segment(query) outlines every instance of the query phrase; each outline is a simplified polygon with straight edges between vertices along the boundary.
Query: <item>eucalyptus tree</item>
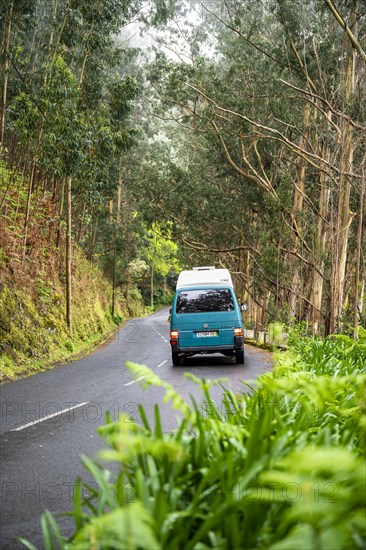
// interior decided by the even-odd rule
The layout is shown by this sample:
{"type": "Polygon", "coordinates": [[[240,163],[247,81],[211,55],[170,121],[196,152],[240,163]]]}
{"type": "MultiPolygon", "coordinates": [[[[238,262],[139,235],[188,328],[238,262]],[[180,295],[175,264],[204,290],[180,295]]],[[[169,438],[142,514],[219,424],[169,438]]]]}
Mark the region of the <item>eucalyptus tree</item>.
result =
{"type": "MultiPolygon", "coordinates": [[[[236,210],[236,215],[230,216],[227,225],[231,227],[230,219],[237,227],[228,232],[226,242],[232,242],[236,234],[247,242],[248,226],[259,225],[255,220],[260,216],[262,226],[266,217],[264,208],[258,208],[256,203],[261,200],[264,207],[266,203],[263,196],[263,190],[274,198],[277,205],[281,204],[274,189],[269,186],[265,178],[259,174],[264,165],[258,149],[253,154],[258,156],[260,168],[251,174],[245,166],[239,166],[236,160],[245,145],[244,141],[245,123],[235,126],[235,121],[229,121],[227,113],[224,123],[224,117],[215,121],[215,116],[209,96],[214,97],[218,101],[224,101],[234,109],[245,109],[247,113],[254,109],[254,103],[239,91],[242,81],[250,88],[253,96],[268,97],[266,86],[262,86],[262,92],[258,91],[255,75],[251,76],[247,68],[249,61],[253,62],[248,51],[236,51],[235,59],[231,57],[233,53],[229,33],[223,41],[221,54],[232,60],[227,62],[204,62],[203,57],[198,57],[193,64],[174,63],[165,59],[160,55],[151,75],[153,83],[159,78],[156,88],[162,88],[162,112],[174,104],[180,109],[177,115],[177,109],[167,116],[176,119],[177,123],[191,129],[194,135],[193,142],[197,141],[197,136],[204,136],[205,146],[208,150],[216,150],[217,165],[212,154],[200,159],[206,165],[202,172],[207,171],[208,164],[212,164],[218,173],[227,171],[235,183],[234,187],[230,182],[230,178],[226,178],[228,184],[223,186],[223,180],[216,176],[216,183],[221,189],[222,196],[232,199],[232,208],[236,210]],[[227,136],[223,137],[222,126],[226,121],[230,124],[227,136]],[[201,89],[194,85],[184,86],[187,80],[200,82],[201,89]],[[233,95],[229,87],[231,83],[237,90],[233,95]],[[235,136],[235,131],[240,132],[239,144],[235,136]],[[241,178],[246,178],[247,184],[240,184],[241,178]],[[229,165],[225,168],[223,164],[227,160],[229,165]],[[232,146],[234,153],[228,153],[232,146]],[[206,93],[201,93],[203,85],[206,93]],[[170,77],[165,76],[170,73],[170,77]]],[[[253,231],[257,234],[256,241],[250,243],[253,251],[252,260],[254,264],[258,258],[258,231],[253,231]]],[[[214,248],[233,255],[232,246],[223,244],[224,240],[214,248]]],[[[247,260],[246,273],[242,275],[248,280],[251,269],[247,260]]],[[[264,151],[266,165],[271,161],[270,156],[264,151]]],[[[263,104],[262,110],[264,114],[268,103],[267,99],[263,104]]],[[[248,244],[239,246],[238,250],[248,249],[248,244]]],[[[277,278],[271,274],[271,284],[277,278]]],[[[192,50],[198,52],[197,44],[192,50]]],[[[260,105],[255,104],[256,109],[260,109],[260,105]]],[[[277,212],[281,217],[281,208],[277,212]]],[[[267,301],[269,292],[265,292],[267,301]]],[[[210,206],[215,210],[215,203],[210,206]]],[[[268,249],[268,242],[263,244],[268,249]]],[[[208,187],[205,181],[204,190],[208,187]]],[[[239,269],[237,264],[234,271],[239,269]]]]}
{"type": "MultiPolygon", "coordinates": [[[[124,156],[133,143],[137,125],[131,116],[133,103],[138,89],[137,79],[128,73],[135,60],[128,49],[118,43],[118,34],[122,27],[135,18],[143,20],[144,24],[159,24],[167,19],[175,8],[175,2],[153,1],[143,5],[143,1],[108,0],[102,3],[98,0],[36,0],[29,2],[10,2],[2,9],[1,29],[3,40],[3,66],[1,128],[2,138],[6,111],[9,134],[7,138],[9,164],[16,161],[29,181],[26,205],[24,211],[24,229],[21,246],[21,255],[25,263],[29,252],[28,241],[34,191],[38,185],[51,194],[58,216],[57,245],[62,244],[62,222],[66,208],[66,234],[68,323],[71,331],[71,235],[74,229],[89,249],[90,256],[100,235],[101,243],[117,239],[116,220],[108,226],[110,234],[101,229],[101,221],[108,218],[108,206],[121,192],[124,156]],[[72,223],[71,204],[77,219],[72,223]]],[[[117,205],[117,215],[121,217],[121,209],[117,205]]]]}
{"type": "Polygon", "coordinates": [[[0,77],[1,93],[0,118],[0,147],[4,147],[5,119],[8,95],[9,81],[10,74],[12,69],[14,70],[14,61],[19,56],[14,38],[25,35],[29,26],[32,26],[36,4],[36,0],[10,0],[7,2],[2,2],[0,6],[0,33],[2,45],[0,59],[1,65],[0,77]]]}
{"type": "Polygon", "coordinates": [[[52,64],[49,80],[49,84],[46,89],[47,94],[43,102],[47,115],[44,125],[44,137],[40,147],[38,159],[39,165],[49,173],[63,181],[66,193],[66,318],[70,333],[72,334],[72,190],[72,180],[83,173],[83,163],[90,140],[90,129],[84,116],[78,109],[79,93],[76,81],[71,72],[61,57],[57,57],[52,64]]]}
{"type": "Polygon", "coordinates": [[[161,79],[155,87],[160,88],[161,108],[160,116],[175,118],[178,124],[191,128],[192,136],[204,135],[207,144],[238,176],[244,187],[257,186],[265,205],[258,223],[265,227],[266,209],[277,213],[279,230],[267,235],[278,249],[278,260],[288,273],[285,279],[285,297],[297,318],[307,317],[318,331],[321,320],[331,332],[341,323],[348,245],[352,222],[349,203],[358,195],[350,190],[360,189],[364,126],[362,108],[355,112],[354,97],[364,100],[364,91],[360,85],[364,74],[362,49],[356,39],[355,14],[360,28],[366,24],[360,3],[354,2],[344,4],[344,17],[349,18],[350,25],[339,26],[329,5],[317,0],[307,4],[274,0],[261,4],[249,1],[221,3],[221,10],[206,8],[211,17],[210,31],[215,34],[218,60],[206,59],[196,54],[186,63],[175,63],[158,58],[152,77],[161,79]]]}

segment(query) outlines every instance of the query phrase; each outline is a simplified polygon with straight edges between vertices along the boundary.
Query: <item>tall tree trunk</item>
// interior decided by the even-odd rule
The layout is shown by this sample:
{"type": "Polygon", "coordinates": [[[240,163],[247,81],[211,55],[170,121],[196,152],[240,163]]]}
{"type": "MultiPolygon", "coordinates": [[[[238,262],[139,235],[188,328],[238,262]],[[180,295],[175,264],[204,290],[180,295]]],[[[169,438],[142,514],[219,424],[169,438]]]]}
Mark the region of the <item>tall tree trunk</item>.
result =
{"type": "Polygon", "coordinates": [[[359,301],[359,311],[360,317],[362,320],[362,316],[365,302],[366,290],[366,267],[363,271],[363,275],[361,278],[360,292],[359,301]]]}
{"type": "Polygon", "coordinates": [[[114,204],[114,200],[113,198],[109,200],[109,221],[111,225],[114,225],[113,245],[112,266],[112,290],[111,311],[112,317],[114,316],[115,304],[115,291],[116,261],[116,232],[117,230],[116,225],[116,221],[113,220],[114,204]]]}
{"type": "Polygon", "coordinates": [[[83,209],[79,212],[78,219],[78,223],[77,242],[79,243],[82,241],[81,240],[83,233],[83,226],[85,215],[87,205],[86,202],[84,202],[82,208],[83,209]]]}
{"type": "Polygon", "coordinates": [[[362,174],[362,179],[360,197],[360,204],[358,225],[357,234],[356,266],[355,275],[355,285],[354,306],[353,325],[356,338],[358,334],[358,327],[360,323],[360,313],[361,305],[362,301],[360,301],[361,288],[360,273],[361,258],[362,244],[363,225],[364,209],[364,200],[366,189],[366,182],[364,166],[365,162],[364,160],[362,174]]]}
{"type": "MultiPolygon", "coordinates": [[[[115,312],[115,299],[116,279],[116,235],[115,238],[113,254],[113,258],[112,275],[112,295],[111,312],[112,318],[114,318],[115,312]]],[[[116,234],[116,229],[115,232],[116,234]]]]}
{"type": "Polygon", "coordinates": [[[112,288],[112,317],[114,316],[115,308],[115,300],[116,278],[116,271],[117,249],[117,236],[119,231],[121,218],[121,206],[122,188],[123,180],[121,171],[120,171],[118,183],[117,202],[117,206],[116,204],[117,209],[115,227],[114,244],[113,265],[112,288]]]}
{"type": "Polygon", "coordinates": [[[20,204],[20,199],[23,186],[25,180],[25,176],[28,164],[28,162],[30,154],[30,147],[28,146],[25,157],[22,169],[20,181],[17,187],[17,203],[14,216],[13,219],[13,223],[16,224],[18,216],[20,204]]]}
{"type": "Polygon", "coordinates": [[[57,21],[58,4],[58,0],[54,0],[53,7],[52,23],[51,28],[48,45],[48,51],[51,52],[53,40],[54,38],[54,33],[57,21]]]}
{"type": "MultiPolygon", "coordinates": [[[[324,279],[320,273],[324,273],[324,268],[329,236],[329,226],[327,222],[330,194],[330,188],[328,184],[328,179],[324,171],[319,170],[319,187],[320,187],[318,208],[319,212],[314,247],[314,256],[313,260],[314,264],[311,277],[312,285],[310,296],[310,300],[311,306],[309,319],[312,324],[314,334],[319,334],[322,318],[322,304],[324,283],[324,279]]],[[[329,153],[327,145],[323,142],[321,146],[320,156],[325,160],[329,158],[329,153]]],[[[329,118],[332,113],[328,113],[329,118]]]]}
{"type": "Polygon", "coordinates": [[[84,54],[82,65],[79,77],[78,86],[81,87],[82,85],[85,73],[86,65],[87,60],[89,56],[89,52],[87,49],[84,54]]]}
{"type": "Polygon", "coordinates": [[[90,262],[93,262],[96,239],[97,231],[99,223],[99,218],[97,217],[95,221],[95,225],[90,227],[89,243],[88,248],[88,258],[90,262]]]}
{"type": "MultiPolygon", "coordinates": [[[[68,17],[70,12],[69,8],[70,2],[67,2],[63,12],[65,14],[62,21],[59,31],[58,31],[51,56],[50,69],[51,69],[54,63],[57,56],[58,49],[61,39],[63,33],[65,28],[68,17]]],[[[47,75],[46,77],[46,82],[47,80],[47,75]]]]}
{"type": "Polygon", "coordinates": [[[65,186],[65,181],[63,178],[61,186],[61,193],[59,206],[58,221],[58,226],[56,240],[56,248],[59,248],[60,245],[61,233],[62,215],[64,206],[65,186]]]}
{"type": "Polygon", "coordinates": [[[0,110],[0,151],[4,146],[5,122],[5,116],[8,84],[10,63],[8,55],[9,55],[10,37],[11,35],[12,17],[14,1],[12,0],[11,1],[8,7],[7,21],[6,23],[4,39],[4,78],[2,94],[0,110]]]}
{"type": "MultiPolygon", "coordinates": [[[[127,194],[124,195],[123,183],[123,178],[121,181],[121,203],[124,206],[122,223],[123,227],[123,232],[124,248],[123,252],[124,268],[125,290],[125,294],[126,304],[129,311],[130,311],[129,304],[130,278],[130,270],[129,265],[131,245],[132,245],[131,238],[131,234],[129,229],[130,215],[130,206],[127,194]],[[123,194],[125,199],[123,200],[123,194]]],[[[127,176],[126,170],[124,171],[125,179],[127,176]]],[[[121,162],[121,166],[120,170],[122,170],[122,159],[121,162]]]]}
{"type": "Polygon", "coordinates": [[[262,311],[262,319],[261,321],[264,328],[266,327],[268,322],[267,318],[267,314],[269,309],[269,305],[272,292],[269,290],[265,293],[264,304],[262,311]]]}
{"type": "Polygon", "coordinates": [[[24,223],[23,240],[23,244],[22,259],[24,259],[26,255],[28,228],[30,216],[31,198],[33,190],[34,183],[36,171],[37,156],[42,137],[43,131],[43,122],[38,133],[37,141],[35,147],[31,168],[31,172],[29,180],[27,199],[26,211],[24,223]]]}
{"type": "MultiPolygon", "coordinates": [[[[343,302],[347,254],[348,248],[349,232],[352,221],[352,216],[350,212],[350,199],[351,185],[347,173],[352,172],[354,147],[353,140],[353,128],[349,121],[342,117],[341,124],[342,129],[341,144],[342,149],[341,156],[341,170],[338,189],[337,217],[334,230],[333,251],[331,281],[331,296],[330,319],[329,329],[331,334],[340,328],[343,302]]],[[[349,106],[354,93],[355,69],[355,53],[352,49],[348,55],[346,67],[345,90],[345,105],[349,106]]],[[[351,28],[356,34],[356,14],[352,10],[351,17],[351,28]]]]}
{"type": "Polygon", "coordinates": [[[244,290],[243,299],[247,306],[247,318],[253,318],[253,308],[252,299],[250,291],[251,285],[251,266],[250,251],[248,250],[244,252],[244,257],[245,257],[243,273],[244,283],[244,290]]]}
{"type": "Polygon", "coordinates": [[[121,207],[122,193],[123,179],[121,174],[120,174],[118,182],[117,202],[117,215],[116,219],[117,225],[117,229],[119,229],[121,221],[121,207]]]}
{"type": "Polygon", "coordinates": [[[72,237],[71,233],[72,227],[72,177],[68,176],[66,181],[67,209],[67,222],[66,245],[66,319],[70,334],[71,337],[73,330],[72,323],[72,237]]]}
{"type": "Polygon", "coordinates": [[[150,303],[152,309],[154,306],[154,264],[152,261],[151,266],[150,285],[151,298],[150,303]]]}
{"type": "MultiPolygon", "coordinates": [[[[291,291],[289,299],[290,308],[296,319],[297,315],[297,303],[301,281],[300,271],[298,258],[296,256],[298,249],[299,242],[296,234],[301,228],[301,222],[299,219],[303,211],[305,183],[306,169],[306,161],[303,157],[299,156],[297,162],[297,174],[295,186],[292,211],[293,219],[297,226],[293,228],[296,232],[293,237],[294,241],[292,249],[293,254],[290,256],[289,260],[292,265],[293,273],[290,288],[291,286],[291,291]]],[[[303,108],[302,133],[299,145],[302,149],[306,149],[307,145],[309,119],[310,115],[310,107],[308,103],[306,103],[303,108]]]]}
{"type": "Polygon", "coordinates": [[[54,23],[48,45],[49,51],[49,56],[50,60],[48,64],[44,75],[43,82],[43,86],[46,87],[54,64],[57,57],[59,45],[66,25],[67,20],[71,11],[70,8],[70,0],[66,4],[63,9],[64,16],[61,24],[56,36],[56,39],[54,40],[54,28],[57,21],[58,2],[56,1],[54,7],[53,18],[54,16],[53,23],[54,23]],[[54,41],[53,48],[52,47],[52,42],[54,41]]]}

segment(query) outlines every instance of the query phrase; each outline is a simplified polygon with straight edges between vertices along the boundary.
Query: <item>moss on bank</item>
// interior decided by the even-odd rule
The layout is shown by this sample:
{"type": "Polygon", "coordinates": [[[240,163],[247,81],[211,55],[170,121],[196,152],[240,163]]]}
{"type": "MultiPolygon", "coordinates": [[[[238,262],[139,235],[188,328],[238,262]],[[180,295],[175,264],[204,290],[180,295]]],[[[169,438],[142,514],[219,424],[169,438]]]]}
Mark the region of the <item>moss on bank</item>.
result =
{"type": "Polygon", "coordinates": [[[142,302],[137,300],[127,308],[122,296],[118,296],[113,319],[110,312],[111,296],[110,284],[102,275],[97,267],[91,265],[78,250],[75,260],[76,266],[73,282],[73,333],[71,337],[65,319],[66,307],[64,289],[60,280],[37,280],[32,290],[19,288],[16,284],[0,284],[0,381],[13,380],[18,377],[28,375],[49,368],[56,362],[68,360],[72,356],[87,352],[116,329],[123,320],[128,318],[132,305],[132,315],[142,315],[144,311],[142,302]]]}
{"type": "MultiPolygon", "coordinates": [[[[76,266],[73,281],[73,333],[71,338],[65,319],[65,296],[62,282],[57,278],[53,280],[38,278],[31,287],[24,289],[15,284],[0,283],[0,381],[12,380],[20,376],[31,374],[50,367],[54,362],[66,360],[72,355],[87,351],[113,331],[123,319],[129,316],[122,297],[118,297],[113,320],[110,312],[111,296],[110,284],[102,275],[96,266],[92,266],[77,250],[74,260],[76,266]]],[[[135,301],[133,314],[143,314],[143,305],[135,301]]]]}
{"type": "Polygon", "coordinates": [[[26,196],[26,184],[15,171],[12,175],[0,161],[0,193],[4,198],[1,215],[2,229],[0,233],[0,383],[44,370],[59,361],[64,361],[75,355],[85,353],[115,330],[122,320],[131,316],[141,316],[144,312],[143,301],[139,293],[130,298],[128,308],[123,297],[117,293],[114,320],[111,315],[111,285],[97,266],[88,261],[77,244],[73,243],[72,281],[73,335],[70,335],[66,322],[65,283],[65,244],[63,226],[61,237],[57,239],[58,216],[46,193],[37,197],[32,197],[32,221],[24,254],[23,236],[26,196]]]}

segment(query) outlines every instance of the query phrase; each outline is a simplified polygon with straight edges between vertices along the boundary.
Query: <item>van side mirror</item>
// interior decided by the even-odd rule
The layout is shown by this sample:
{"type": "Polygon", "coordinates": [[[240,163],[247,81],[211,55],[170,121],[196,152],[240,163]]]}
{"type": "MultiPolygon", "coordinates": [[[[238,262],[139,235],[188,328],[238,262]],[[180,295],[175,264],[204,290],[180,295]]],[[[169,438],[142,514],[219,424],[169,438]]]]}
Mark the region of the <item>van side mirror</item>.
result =
{"type": "Polygon", "coordinates": [[[172,312],[172,308],[169,308],[169,314],[171,315],[172,312]]]}
{"type": "Polygon", "coordinates": [[[241,311],[245,312],[247,309],[247,305],[246,303],[242,303],[240,307],[241,311]]]}

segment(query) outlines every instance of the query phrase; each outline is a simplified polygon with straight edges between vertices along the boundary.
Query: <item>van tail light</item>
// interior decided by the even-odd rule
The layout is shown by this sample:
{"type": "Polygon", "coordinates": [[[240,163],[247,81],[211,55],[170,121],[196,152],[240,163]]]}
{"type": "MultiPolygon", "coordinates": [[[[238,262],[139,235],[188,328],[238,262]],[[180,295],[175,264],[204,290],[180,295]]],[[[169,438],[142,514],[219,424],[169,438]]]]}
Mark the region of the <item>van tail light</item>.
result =
{"type": "Polygon", "coordinates": [[[243,336],[243,329],[241,328],[234,328],[234,332],[235,336],[243,336]]]}
{"type": "Polygon", "coordinates": [[[173,330],[171,331],[170,332],[170,339],[178,339],[179,335],[179,331],[177,330],[173,330]]]}

